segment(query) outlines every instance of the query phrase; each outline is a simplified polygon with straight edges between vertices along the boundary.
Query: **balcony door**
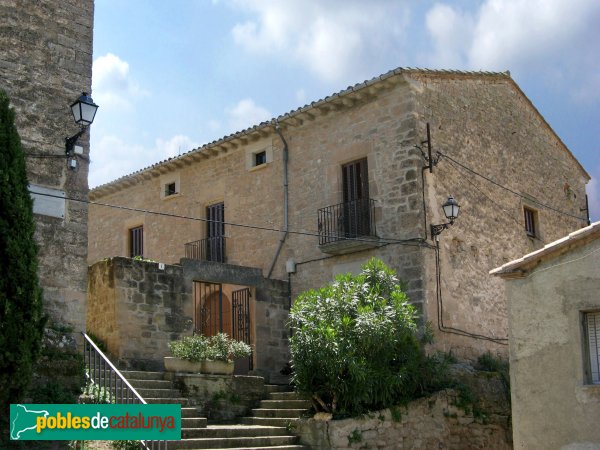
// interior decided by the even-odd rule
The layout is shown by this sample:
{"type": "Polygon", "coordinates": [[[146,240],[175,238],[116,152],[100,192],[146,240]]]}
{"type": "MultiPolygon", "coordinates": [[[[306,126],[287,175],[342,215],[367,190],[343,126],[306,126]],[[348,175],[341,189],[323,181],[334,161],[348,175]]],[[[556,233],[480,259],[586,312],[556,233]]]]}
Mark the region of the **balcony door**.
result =
{"type": "Polygon", "coordinates": [[[342,167],[343,209],[343,223],[344,233],[346,237],[366,236],[370,235],[369,199],[368,172],[367,159],[364,158],[344,165],[342,167]]]}
{"type": "Polygon", "coordinates": [[[207,242],[206,255],[208,261],[225,262],[225,242],[224,207],[224,202],[207,206],[207,242]]]}

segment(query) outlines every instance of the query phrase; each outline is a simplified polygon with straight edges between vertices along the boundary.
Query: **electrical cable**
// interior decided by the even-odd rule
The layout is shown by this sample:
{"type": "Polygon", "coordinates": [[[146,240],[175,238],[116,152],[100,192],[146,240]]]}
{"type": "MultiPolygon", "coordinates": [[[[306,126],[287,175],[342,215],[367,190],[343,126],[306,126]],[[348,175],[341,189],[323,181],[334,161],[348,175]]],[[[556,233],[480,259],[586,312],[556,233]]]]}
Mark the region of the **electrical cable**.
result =
{"type": "Polygon", "coordinates": [[[523,225],[519,220],[512,216],[512,214],[505,208],[499,204],[490,197],[478,186],[468,177],[459,171],[455,165],[449,160],[450,167],[452,167],[459,175],[465,179],[465,181],[472,185],[476,190],[493,204],[498,207],[504,212],[506,213],[506,216],[513,220],[517,224],[520,229],[523,225]]]}
{"type": "Polygon", "coordinates": [[[436,290],[438,328],[441,332],[459,335],[475,339],[489,341],[501,345],[508,345],[508,338],[495,338],[474,333],[452,327],[446,327],[443,320],[443,302],[441,286],[441,273],[440,254],[439,241],[436,241],[435,253],[436,269],[436,290]]]}
{"type": "MultiPolygon", "coordinates": [[[[116,205],[71,197],[64,197],[48,193],[29,192],[37,195],[94,205],[160,216],[167,217],[198,221],[209,223],[213,222],[234,227],[281,233],[285,231],[284,230],[259,226],[222,221],[208,219],[149,210],[120,205],[116,205]]],[[[401,239],[385,238],[379,238],[378,243],[383,244],[395,244],[413,246],[432,247],[420,238],[401,239]]],[[[351,237],[332,235],[327,235],[340,240],[366,242],[372,243],[374,240],[367,238],[351,237]]],[[[317,232],[307,231],[306,230],[298,231],[288,230],[289,234],[316,237],[322,236],[317,232]]]]}
{"type": "Polygon", "coordinates": [[[580,220],[585,221],[588,219],[584,218],[578,216],[558,209],[552,206],[538,201],[530,198],[507,187],[486,176],[479,173],[453,158],[444,153],[437,151],[438,155],[449,160],[453,162],[474,175],[475,175],[521,198],[526,200],[539,206],[553,211],[560,214],[580,220]]]}

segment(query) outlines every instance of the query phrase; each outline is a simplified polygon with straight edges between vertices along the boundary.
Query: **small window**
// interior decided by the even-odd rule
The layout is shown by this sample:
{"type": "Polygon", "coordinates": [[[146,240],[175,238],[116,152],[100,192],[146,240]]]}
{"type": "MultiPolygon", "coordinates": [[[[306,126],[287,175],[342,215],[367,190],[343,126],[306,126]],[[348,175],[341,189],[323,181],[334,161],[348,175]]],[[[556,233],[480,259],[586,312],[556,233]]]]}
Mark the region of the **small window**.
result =
{"type": "Polygon", "coordinates": [[[584,313],[584,332],[586,339],[585,346],[587,350],[588,363],[587,364],[589,373],[588,377],[588,381],[593,384],[600,384],[600,311],[593,312],[584,313]]]}
{"type": "Polygon", "coordinates": [[[129,230],[130,252],[130,257],[136,257],[138,256],[143,257],[143,226],[139,226],[129,230]]]}
{"type": "Polygon", "coordinates": [[[165,185],[165,197],[177,194],[176,186],[176,182],[172,182],[165,185]]]}
{"type": "Polygon", "coordinates": [[[534,210],[524,206],[524,210],[525,230],[527,235],[531,237],[537,237],[538,233],[537,228],[537,212],[534,210]]]}
{"type": "Polygon", "coordinates": [[[258,166],[266,163],[266,151],[264,151],[254,154],[254,166],[258,166]]]}

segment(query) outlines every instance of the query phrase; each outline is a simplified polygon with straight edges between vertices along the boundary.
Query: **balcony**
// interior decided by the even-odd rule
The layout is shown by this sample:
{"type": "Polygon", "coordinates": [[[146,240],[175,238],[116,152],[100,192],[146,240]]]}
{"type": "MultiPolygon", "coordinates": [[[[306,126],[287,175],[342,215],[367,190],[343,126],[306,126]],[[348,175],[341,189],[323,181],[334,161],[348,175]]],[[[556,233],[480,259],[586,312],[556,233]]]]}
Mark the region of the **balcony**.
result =
{"type": "Polygon", "coordinates": [[[325,253],[337,255],[373,248],[379,246],[379,240],[376,235],[375,216],[375,201],[371,199],[359,199],[353,201],[325,207],[318,210],[319,248],[325,253]]]}
{"type": "Polygon", "coordinates": [[[185,257],[191,259],[224,263],[226,262],[225,252],[226,244],[226,238],[223,236],[217,236],[187,243],[185,245],[185,257]]]}

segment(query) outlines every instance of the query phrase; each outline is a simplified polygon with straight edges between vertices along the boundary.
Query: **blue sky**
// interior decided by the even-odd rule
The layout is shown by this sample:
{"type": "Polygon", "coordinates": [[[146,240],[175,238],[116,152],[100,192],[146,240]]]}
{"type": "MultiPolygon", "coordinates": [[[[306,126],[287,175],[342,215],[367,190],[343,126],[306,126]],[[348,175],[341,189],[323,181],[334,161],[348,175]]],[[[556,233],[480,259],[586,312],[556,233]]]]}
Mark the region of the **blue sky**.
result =
{"type": "Polygon", "coordinates": [[[600,0],[454,0],[450,1],[400,0],[95,0],[93,98],[100,107],[91,131],[90,187],[96,186],[301,106],[397,67],[503,71],[507,70],[592,177],[588,189],[593,219],[600,219],[600,26],[600,0]]]}

